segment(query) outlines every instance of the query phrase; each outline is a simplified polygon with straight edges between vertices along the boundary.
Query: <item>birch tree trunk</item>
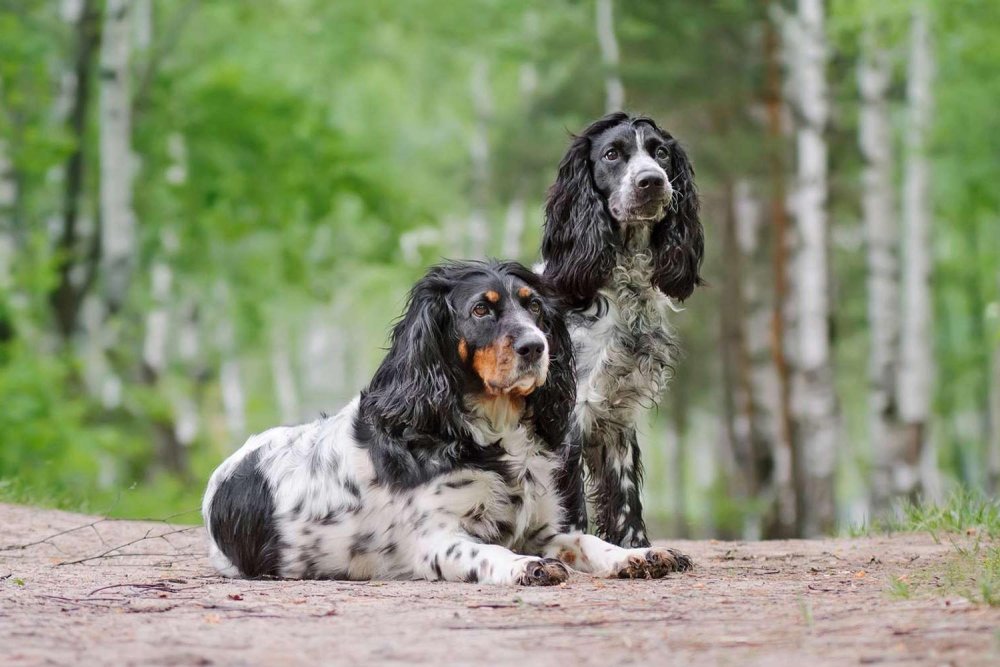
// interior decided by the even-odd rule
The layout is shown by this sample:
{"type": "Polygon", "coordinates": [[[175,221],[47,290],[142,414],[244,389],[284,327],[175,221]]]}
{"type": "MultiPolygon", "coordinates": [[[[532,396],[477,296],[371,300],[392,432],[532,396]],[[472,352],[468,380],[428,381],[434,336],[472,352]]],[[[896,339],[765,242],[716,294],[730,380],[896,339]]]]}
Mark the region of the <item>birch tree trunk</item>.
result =
{"type": "Polygon", "coordinates": [[[796,132],[797,162],[795,212],[798,246],[795,267],[797,334],[795,366],[795,435],[800,471],[798,526],[802,536],[815,536],[831,530],[835,522],[834,475],[838,434],[838,411],[831,362],[827,195],[827,147],[824,136],[828,115],[827,87],[825,74],[826,46],[823,0],[798,0],[794,44],[794,102],[799,124],[796,132]]]}
{"type": "Polygon", "coordinates": [[[751,182],[741,178],[735,184],[733,196],[733,210],[737,245],[743,268],[741,274],[743,346],[744,382],[748,399],[748,436],[751,472],[753,481],[752,496],[762,511],[748,513],[744,527],[744,539],[760,539],[776,516],[777,487],[775,483],[775,462],[778,455],[781,426],[780,389],[769,341],[772,308],[767,291],[770,266],[766,255],[760,203],[754,195],[751,182]]]}
{"type": "Polygon", "coordinates": [[[625,102],[625,91],[620,75],[620,60],[619,49],[614,27],[613,6],[612,0],[596,0],[596,30],[601,52],[602,62],[605,72],[605,88],[606,96],[605,111],[608,113],[623,110],[625,102]]]}
{"type": "Polygon", "coordinates": [[[471,258],[481,259],[487,255],[489,243],[489,229],[487,214],[491,178],[489,156],[489,129],[493,114],[493,102],[490,87],[488,62],[480,57],[473,64],[471,79],[471,90],[475,114],[475,124],[470,145],[470,154],[472,165],[473,206],[470,216],[468,234],[468,251],[471,258]]]}
{"type": "MultiPolygon", "coordinates": [[[[523,175],[516,176],[515,191],[506,211],[501,249],[503,258],[522,258],[522,239],[526,223],[524,191],[528,186],[523,175]]],[[[519,90],[522,113],[527,117],[531,116],[535,95],[538,87],[539,77],[537,65],[533,62],[527,62],[521,66],[519,74],[519,90]]],[[[530,11],[525,15],[524,24],[525,33],[532,42],[540,39],[539,18],[536,12],[530,11]]]]}
{"type": "MultiPolygon", "coordinates": [[[[672,390],[669,394],[671,412],[667,422],[668,451],[670,455],[667,462],[671,475],[669,479],[674,497],[673,507],[674,517],[673,534],[681,538],[688,538],[691,532],[686,499],[686,492],[690,478],[688,460],[687,439],[689,423],[689,404],[686,392],[672,390]]],[[[683,378],[677,377],[675,383],[683,378]]]]}
{"type": "MultiPolygon", "coordinates": [[[[84,0],[82,6],[72,2],[63,3],[63,18],[74,25],[75,47],[71,72],[67,72],[60,87],[67,91],[68,107],[68,133],[74,142],[65,164],[63,178],[62,210],[56,244],[58,253],[56,261],[57,283],[49,297],[59,331],[64,340],[69,339],[77,330],[83,301],[96,275],[99,252],[98,236],[95,232],[87,248],[83,248],[79,226],[83,199],[83,184],[86,159],[86,132],[91,86],[101,39],[100,0],[84,0]]],[[[66,105],[65,99],[59,99],[57,106],[66,105]]],[[[57,115],[63,113],[61,108],[56,110],[57,115]]]]}
{"type": "MultiPolygon", "coordinates": [[[[735,485],[734,493],[748,508],[758,493],[760,482],[756,477],[754,425],[754,388],[752,383],[746,333],[746,296],[744,288],[747,276],[744,258],[739,241],[735,183],[725,184],[724,210],[719,218],[722,222],[723,284],[719,302],[722,333],[722,362],[724,381],[724,404],[727,417],[727,434],[734,463],[732,469],[735,485]]],[[[757,529],[747,526],[748,530],[759,533],[757,529]]],[[[757,524],[752,518],[750,523],[757,524]]]]}
{"type": "Polygon", "coordinates": [[[284,424],[297,424],[302,417],[300,407],[299,394],[291,359],[288,349],[288,343],[291,339],[281,327],[277,327],[272,339],[271,352],[271,367],[280,418],[284,424]]]}
{"type": "MultiPolygon", "coordinates": [[[[1000,332],[995,328],[993,332],[994,338],[991,359],[991,370],[989,380],[989,414],[990,432],[988,444],[987,467],[987,487],[988,493],[994,496],[1000,491],[1000,332]]],[[[1000,300],[993,305],[996,320],[1000,318],[1000,300]]],[[[1000,288],[1000,275],[998,275],[998,288],[1000,288]]]]}
{"type": "Polygon", "coordinates": [[[100,114],[100,172],[101,258],[105,299],[111,312],[115,312],[125,299],[135,262],[135,224],[132,202],[131,102],[129,90],[129,61],[131,48],[130,13],[131,3],[127,0],[107,0],[101,57],[100,114]]]}
{"type": "Polygon", "coordinates": [[[177,339],[176,349],[178,360],[193,380],[193,391],[178,392],[172,396],[172,402],[175,421],[175,436],[182,445],[190,446],[198,435],[200,428],[200,417],[198,406],[203,400],[204,389],[210,375],[201,354],[200,312],[196,302],[192,299],[187,299],[178,310],[177,339]]]}
{"type": "Polygon", "coordinates": [[[506,258],[519,258],[522,254],[521,242],[526,222],[525,203],[522,195],[518,194],[510,202],[506,212],[504,226],[504,234],[502,246],[502,256],[506,258]]]}
{"type": "MultiPolygon", "coordinates": [[[[167,367],[170,330],[170,312],[169,307],[172,291],[173,273],[167,261],[157,260],[152,265],[150,272],[150,293],[152,305],[146,317],[146,328],[142,352],[142,375],[144,383],[151,387],[158,387],[167,367]]],[[[183,441],[179,438],[172,407],[170,412],[147,415],[155,430],[158,447],[158,459],[167,470],[184,478],[188,478],[187,452],[183,441]]]]}
{"type": "Polygon", "coordinates": [[[885,510],[896,493],[893,482],[893,463],[899,449],[900,427],[897,394],[899,335],[899,271],[897,253],[899,230],[895,201],[892,126],[888,98],[892,68],[889,50],[879,43],[876,26],[870,19],[864,29],[858,71],[858,82],[860,95],[859,144],[864,163],[862,175],[862,215],[867,247],[867,266],[868,318],[870,329],[869,382],[870,432],[873,469],[871,493],[872,507],[877,512],[885,510]]]}
{"type": "MultiPolygon", "coordinates": [[[[774,441],[774,492],[776,496],[776,514],[765,529],[767,536],[774,538],[794,536],[796,530],[796,478],[798,469],[793,437],[793,423],[791,407],[791,368],[787,357],[788,339],[786,321],[790,298],[789,282],[790,228],[787,205],[786,168],[785,150],[786,140],[784,97],[782,91],[781,55],[782,47],[778,23],[781,19],[774,10],[765,24],[764,44],[765,84],[763,95],[766,108],[768,151],[768,178],[770,182],[770,222],[773,230],[772,245],[773,308],[770,320],[770,345],[776,381],[778,426],[774,441]]],[[[779,6],[776,0],[769,0],[769,8],[773,10],[779,6]]]]}
{"type": "Polygon", "coordinates": [[[921,491],[920,464],[929,443],[928,423],[931,401],[933,371],[932,322],[930,281],[931,263],[931,232],[930,167],[926,152],[931,119],[933,64],[930,41],[928,8],[925,2],[918,2],[912,13],[907,91],[908,119],[905,142],[906,148],[903,195],[903,323],[900,342],[899,397],[900,417],[905,429],[903,449],[894,469],[895,486],[900,491],[915,497],[921,491]]]}
{"type": "Polygon", "coordinates": [[[241,365],[238,355],[235,326],[232,319],[231,292],[227,284],[221,280],[214,285],[213,298],[217,320],[214,323],[215,345],[221,358],[219,373],[220,390],[225,420],[230,441],[236,447],[246,434],[246,404],[241,365]]]}
{"type": "MultiPolygon", "coordinates": [[[[14,213],[18,195],[18,188],[13,164],[10,159],[6,140],[0,138],[0,342],[6,340],[9,334],[3,297],[5,292],[12,287],[13,262],[15,254],[14,213]]],[[[2,80],[0,80],[0,112],[4,106],[4,93],[2,80]]]]}

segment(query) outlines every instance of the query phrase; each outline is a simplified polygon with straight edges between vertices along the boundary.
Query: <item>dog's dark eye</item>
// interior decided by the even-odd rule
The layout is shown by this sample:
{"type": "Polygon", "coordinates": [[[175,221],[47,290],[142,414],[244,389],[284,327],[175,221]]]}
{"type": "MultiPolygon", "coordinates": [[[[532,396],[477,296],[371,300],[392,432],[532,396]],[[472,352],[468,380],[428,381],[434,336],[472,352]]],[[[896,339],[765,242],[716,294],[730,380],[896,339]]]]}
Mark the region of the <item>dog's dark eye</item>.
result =
{"type": "Polygon", "coordinates": [[[472,315],[478,318],[482,318],[489,315],[491,311],[489,307],[486,304],[480,303],[474,306],[472,310],[472,315]]]}
{"type": "Polygon", "coordinates": [[[612,162],[618,160],[620,156],[619,152],[615,149],[611,149],[606,151],[603,157],[608,161],[612,162]]]}
{"type": "Polygon", "coordinates": [[[540,314],[542,311],[542,305],[540,301],[536,300],[531,300],[528,305],[528,310],[532,313],[536,315],[540,314]]]}
{"type": "Polygon", "coordinates": [[[661,146],[656,149],[655,154],[656,159],[660,160],[664,160],[668,158],[669,154],[667,150],[664,146],[661,146]]]}

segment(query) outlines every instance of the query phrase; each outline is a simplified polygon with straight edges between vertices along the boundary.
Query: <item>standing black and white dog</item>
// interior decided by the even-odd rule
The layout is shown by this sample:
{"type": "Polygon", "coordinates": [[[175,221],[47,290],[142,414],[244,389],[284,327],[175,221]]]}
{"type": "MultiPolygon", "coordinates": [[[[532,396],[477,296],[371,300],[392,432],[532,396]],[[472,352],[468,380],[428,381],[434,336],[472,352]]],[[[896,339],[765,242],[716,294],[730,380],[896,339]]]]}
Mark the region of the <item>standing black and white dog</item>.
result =
{"type": "Polygon", "coordinates": [[[581,458],[586,463],[590,497],[595,507],[597,534],[609,542],[627,547],[649,546],[640,499],[642,470],[635,426],[640,410],[655,405],[671,374],[677,346],[667,318],[673,301],[684,301],[699,284],[704,240],[692,167],[678,142],[649,119],[615,112],[593,123],[575,138],[560,165],[557,179],[549,192],[542,249],[545,276],[572,307],[566,318],[575,348],[578,392],[564,481],[568,505],[568,526],[584,531],[588,524],[581,458]]]}
{"type": "Polygon", "coordinates": [[[541,278],[518,264],[466,262],[435,266],[412,290],[405,315],[393,330],[390,350],[367,388],[336,416],[300,426],[273,429],[252,437],[213,473],[204,499],[203,514],[211,540],[211,560],[226,576],[361,579],[420,579],[551,586],[567,579],[566,564],[600,576],[656,577],[691,566],[687,557],[668,549],[623,549],[587,535],[562,533],[562,504],[556,481],[575,395],[571,342],[559,308],[545,292],[541,278]]]}

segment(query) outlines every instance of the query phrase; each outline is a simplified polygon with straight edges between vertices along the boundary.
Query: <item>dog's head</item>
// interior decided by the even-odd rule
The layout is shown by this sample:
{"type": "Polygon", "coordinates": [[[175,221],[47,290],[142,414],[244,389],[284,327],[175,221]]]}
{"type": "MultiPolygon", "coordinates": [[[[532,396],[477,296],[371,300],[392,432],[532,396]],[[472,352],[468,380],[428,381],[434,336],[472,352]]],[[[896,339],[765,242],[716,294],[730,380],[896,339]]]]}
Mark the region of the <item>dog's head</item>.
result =
{"type": "Polygon", "coordinates": [[[649,236],[654,262],[653,285],[672,298],[684,301],[702,281],[699,274],[703,255],[704,240],[692,165],[678,142],[649,118],[613,113],[591,124],[581,135],[575,137],[560,165],[556,182],[549,190],[542,250],[546,275],[561,293],[576,302],[588,302],[608,280],[626,229],[633,226],[650,225],[649,236]]]}
{"type": "Polygon", "coordinates": [[[575,397],[571,346],[558,301],[548,293],[541,278],[516,262],[460,262],[435,266],[413,287],[406,312],[393,330],[390,351],[362,396],[361,409],[376,426],[392,434],[417,433],[449,440],[467,439],[470,409],[485,408],[486,413],[531,414],[537,432],[554,448],[561,444],[575,397]],[[504,409],[493,408],[498,402],[504,409]]]}

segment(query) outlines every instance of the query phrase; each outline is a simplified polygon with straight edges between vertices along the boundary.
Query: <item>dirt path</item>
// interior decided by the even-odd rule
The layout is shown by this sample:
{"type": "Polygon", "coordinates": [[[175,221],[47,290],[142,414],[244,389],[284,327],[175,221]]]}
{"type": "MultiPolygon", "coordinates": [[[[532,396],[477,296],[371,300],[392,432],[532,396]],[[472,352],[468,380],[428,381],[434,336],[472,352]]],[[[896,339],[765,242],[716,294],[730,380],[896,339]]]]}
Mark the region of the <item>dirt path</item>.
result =
{"type": "Polygon", "coordinates": [[[576,574],[567,585],[552,589],[520,589],[466,584],[230,581],[213,576],[204,558],[202,529],[158,523],[103,521],[80,515],[0,504],[0,548],[42,541],[26,548],[0,550],[0,665],[414,664],[560,665],[673,664],[810,666],[832,664],[1000,665],[1000,609],[975,606],[959,598],[891,599],[885,592],[890,576],[945,560],[951,548],[923,536],[758,543],[691,542],[671,543],[696,558],[696,571],[658,581],[604,581],[576,574]],[[53,533],[80,528],[47,540],[53,533]]]}

